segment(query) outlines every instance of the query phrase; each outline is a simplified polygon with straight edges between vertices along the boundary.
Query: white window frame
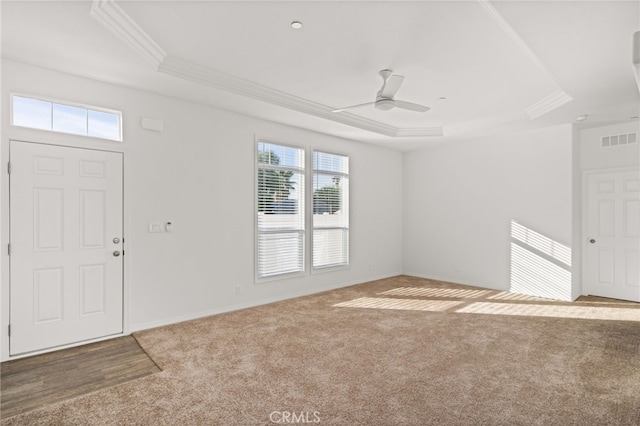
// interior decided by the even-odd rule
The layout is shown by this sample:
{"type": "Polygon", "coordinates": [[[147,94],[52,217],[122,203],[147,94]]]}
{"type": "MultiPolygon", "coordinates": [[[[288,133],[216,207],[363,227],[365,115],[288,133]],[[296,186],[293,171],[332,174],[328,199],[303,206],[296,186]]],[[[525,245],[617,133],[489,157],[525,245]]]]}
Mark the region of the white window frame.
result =
{"type": "Polygon", "coordinates": [[[350,156],[345,154],[321,149],[312,149],[310,156],[311,160],[310,175],[311,173],[309,197],[311,205],[310,215],[311,219],[310,231],[311,237],[311,251],[312,255],[310,256],[311,268],[312,273],[332,271],[349,268],[350,264],[350,211],[350,194],[349,190],[350,176],[349,166],[350,162],[350,156]],[[342,208],[346,210],[346,226],[332,228],[322,227],[316,227],[314,220],[314,210],[313,199],[314,191],[313,184],[316,174],[335,176],[340,176],[347,179],[346,194],[342,194],[342,208]],[[346,261],[344,262],[319,266],[315,266],[314,261],[315,256],[314,243],[316,236],[316,229],[333,229],[345,231],[347,236],[346,245],[346,261]],[[347,173],[321,170],[315,170],[314,157],[315,152],[319,153],[338,156],[346,158],[348,166],[347,173]]]}
{"type": "Polygon", "coordinates": [[[306,274],[307,266],[307,231],[308,227],[306,214],[307,202],[306,198],[307,186],[307,152],[304,147],[278,142],[273,142],[269,139],[261,138],[256,138],[254,146],[254,165],[255,175],[254,179],[255,201],[254,209],[255,221],[255,259],[254,263],[255,271],[255,282],[259,283],[277,280],[285,278],[302,276],[306,274]],[[301,209],[303,217],[301,223],[303,229],[280,229],[278,232],[297,234],[302,238],[301,245],[302,255],[300,271],[285,272],[265,275],[260,275],[260,236],[270,232],[261,232],[259,224],[259,219],[260,215],[259,208],[260,199],[259,192],[259,173],[260,169],[259,154],[258,147],[262,143],[299,150],[303,154],[303,159],[299,168],[287,166],[275,167],[267,167],[267,168],[280,170],[291,171],[299,173],[302,178],[302,182],[299,189],[304,193],[296,208],[301,209]]]}
{"type": "Polygon", "coordinates": [[[109,109],[101,107],[93,106],[50,98],[19,93],[10,93],[10,123],[12,126],[30,129],[77,136],[112,142],[123,142],[123,119],[121,111],[109,109]],[[42,102],[50,103],[52,108],[53,115],[53,105],[59,105],[65,107],[71,107],[85,110],[87,117],[87,134],[80,133],[68,132],[58,130],[53,128],[53,118],[51,122],[51,128],[46,128],[25,126],[14,123],[14,97],[24,98],[42,102]],[[111,114],[118,117],[118,133],[116,139],[97,136],[95,135],[89,135],[89,128],[88,124],[90,111],[111,114]]]}

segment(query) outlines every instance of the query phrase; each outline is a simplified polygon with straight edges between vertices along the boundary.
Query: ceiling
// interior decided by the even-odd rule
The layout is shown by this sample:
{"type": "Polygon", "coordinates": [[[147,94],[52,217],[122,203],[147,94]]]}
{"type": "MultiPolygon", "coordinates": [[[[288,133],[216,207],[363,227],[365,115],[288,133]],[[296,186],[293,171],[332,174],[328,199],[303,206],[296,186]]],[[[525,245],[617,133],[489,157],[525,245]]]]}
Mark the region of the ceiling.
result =
{"type": "Polygon", "coordinates": [[[328,134],[406,151],[444,141],[453,141],[571,122],[584,113],[588,115],[583,127],[626,121],[638,115],[639,93],[632,66],[632,37],[640,28],[640,2],[634,1],[261,1],[16,1],[1,1],[2,57],[136,88],[328,134]],[[386,68],[406,77],[395,98],[432,107],[427,113],[397,109],[382,111],[370,106],[334,113],[335,108],[374,101],[382,80],[377,71],[386,68]],[[301,21],[302,29],[292,29],[291,21],[301,21]]]}

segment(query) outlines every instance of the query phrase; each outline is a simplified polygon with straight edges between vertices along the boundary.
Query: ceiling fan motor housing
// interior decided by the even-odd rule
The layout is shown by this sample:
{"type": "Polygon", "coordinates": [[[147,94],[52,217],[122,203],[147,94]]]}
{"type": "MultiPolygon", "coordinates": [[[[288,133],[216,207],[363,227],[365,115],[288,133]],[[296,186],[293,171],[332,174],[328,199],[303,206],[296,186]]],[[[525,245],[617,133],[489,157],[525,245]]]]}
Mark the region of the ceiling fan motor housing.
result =
{"type": "Polygon", "coordinates": [[[395,107],[395,103],[393,99],[380,99],[375,102],[375,108],[380,110],[384,110],[385,111],[393,109],[395,107]]]}

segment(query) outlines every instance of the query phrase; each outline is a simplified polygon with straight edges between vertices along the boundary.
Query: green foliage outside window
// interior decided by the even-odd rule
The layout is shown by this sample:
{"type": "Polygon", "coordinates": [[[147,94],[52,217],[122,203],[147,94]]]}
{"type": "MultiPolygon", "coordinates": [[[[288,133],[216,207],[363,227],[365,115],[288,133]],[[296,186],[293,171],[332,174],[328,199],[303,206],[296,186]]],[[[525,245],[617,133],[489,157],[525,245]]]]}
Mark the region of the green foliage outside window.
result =
{"type": "Polygon", "coordinates": [[[340,177],[334,175],[333,180],[333,185],[322,187],[314,191],[313,197],[314,209],[314,214],[325,214],[323,213],[333,214],[341,209],[342,193],[342,189],[339,185],[340,181],[340,177]]]}
{"type": "MultiPolygon", "coordinates": [[[[290,193],[295,187],[295,182],[290,181],[294,175],[292,171],[272,169],[259,166],[258,171],[258,212],[269,212],[274,203],[279,201],[288,199],[290,193]]],[[[258,162],[261,164],[276,165],[280,165],[280,158],[272,150],[267,151],[258,152],[258,162]]]]}

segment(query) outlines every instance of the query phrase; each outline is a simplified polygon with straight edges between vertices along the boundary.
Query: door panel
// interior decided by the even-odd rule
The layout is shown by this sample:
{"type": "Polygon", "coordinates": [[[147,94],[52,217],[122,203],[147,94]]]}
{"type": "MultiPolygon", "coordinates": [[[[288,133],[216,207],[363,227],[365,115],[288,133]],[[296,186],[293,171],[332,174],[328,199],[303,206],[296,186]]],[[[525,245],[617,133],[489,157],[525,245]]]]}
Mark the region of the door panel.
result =
{"type": "Polygon", "coordinates": [[[102,190],[81,190],[79,193],[80,215],[80,250],[103,249],[106,247],[106,220],[107,214],[106,191],[102,190]]]}
{"type": "Polygon", "coordinates": [[[623,223],[624,228],[623,231],[623,236],[631,238],[638,238],[640,235],[640,200],[630,199],[632,200],[626,199],[628,200],[624,200],[623,211],[624,216],[623,223]]]}
{"type": "Polygon", "coordinates": [[[63,244],[64,190],[57,188],[41,188],[33,187],[34,219],[34,249],[39,252],[46,251],[63,251],[63,244]]]}
{"type": "Polygon", "coordinates": [[[104,294],[106,289],[105,282],[105,270],[104,265],[82,265],[80,268],[80,315],[83,316],[95,314],[103,314],[105,311],[105,305],[104,294]]]}
{"type": "Polygon", "coordinates": [[[598,265],[599,269],[598,280],[598,284],[601,286],[606,285],[611,286],[614,282],[614,264],[615,262],[614,249],[608,248],[598,248],[598,265]]]}
{"type": "Polygon", "coordinates": [[[586,184],[587,209],[586,216],[587,231],[586,256],[586,289],[589,294],[640,302],[640,170],[627,170],[625,171],[604,171],[587,175],[586,184]]]}
{"type": "Polygon", "coordinates": [[[15,355],[122,333],[123,263],[122,256],[113,256],[115,250],[122,251],[122,154],[117,153],[12,141],[10,147],[11,166],[10,185],[11,254],[10,261],[11,321],[10,354],[15,355]],[[118,243],[113,243],[115,236],[120,239],[118,243]]]}
{"type": "Polygon", "coordinates": [[[34,270],[34,320],[35,324],[40,324],[53,321],[59,321],[63,319],[63,291],[64,275],[63,268],[44,268],[34,270]]]}
{"type": "Polygon", "coordinates": [[[599,206],[598,217],[598,235],[601,237],[615,237],[615,204],[614,200],[602,200],[598,202],[599,206]]]}

